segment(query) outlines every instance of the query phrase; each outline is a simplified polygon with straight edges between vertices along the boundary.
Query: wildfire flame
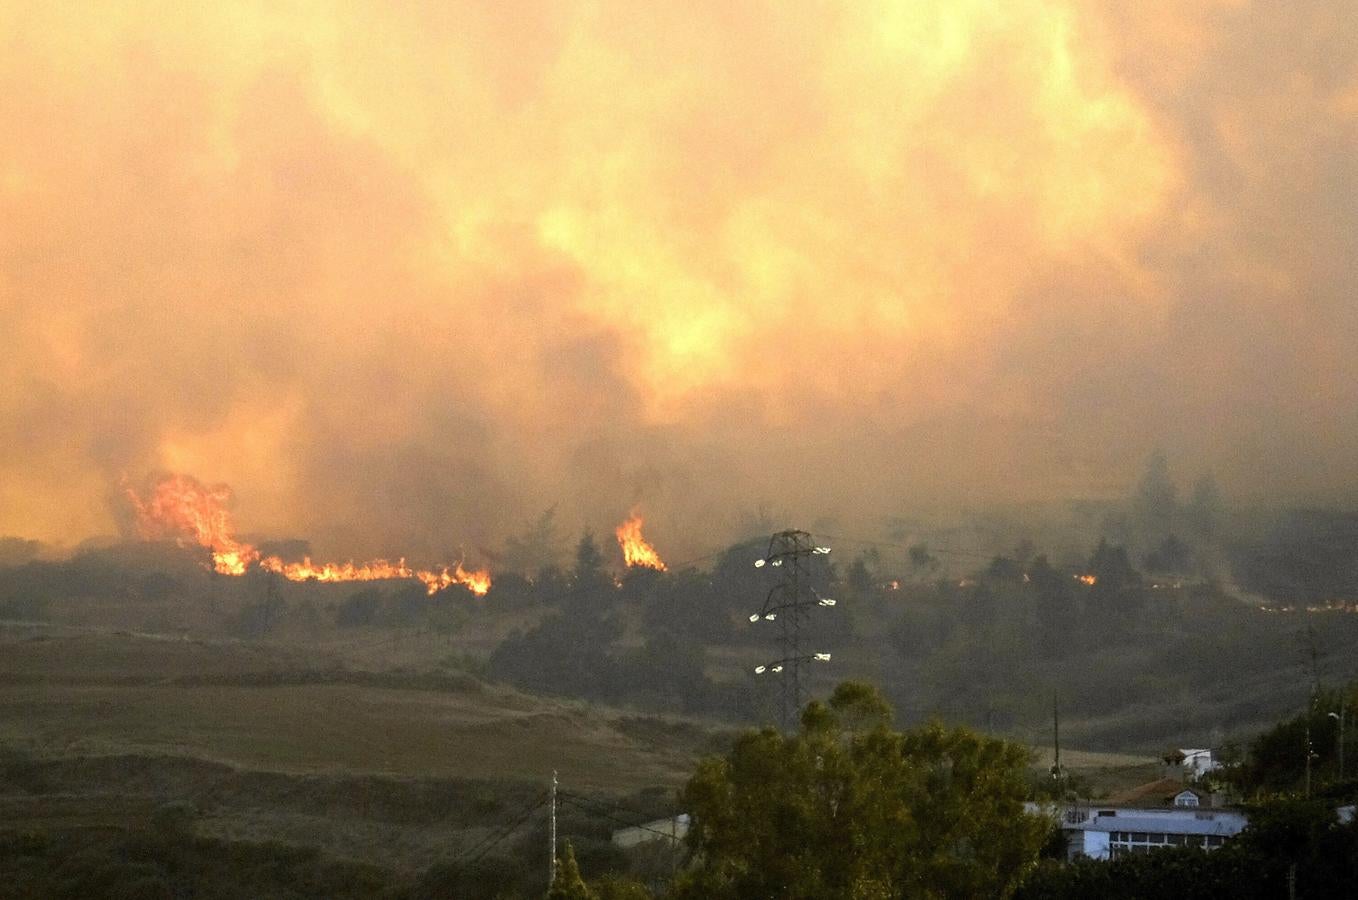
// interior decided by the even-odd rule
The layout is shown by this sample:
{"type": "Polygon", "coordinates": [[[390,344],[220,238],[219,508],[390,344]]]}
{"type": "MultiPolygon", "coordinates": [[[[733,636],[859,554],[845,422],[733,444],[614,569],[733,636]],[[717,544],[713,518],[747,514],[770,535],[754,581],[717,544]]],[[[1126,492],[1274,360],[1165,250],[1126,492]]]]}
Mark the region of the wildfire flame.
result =
{"type": "Polygon", "coordinates": [[[229,508],[232,497],[231,489],[225,483],[209,487],[188,475],[172,474],[161,478],[144,497],[125,485],[124,491],[136,513],[138,531],[144,539],[190,539],[211,551],[215,572],[231,575],[241,575],[260,556],[254,547],[236,540],[234,520],[229,508]]]}
{"type": "Polygon", "coordinates": [[[308,556],[300,562],[286,562],[276,556],[262,557],[256,548],[235,538],[234,518],[229,509],[232,493],[225,484],[207,487],[189,475],[173,474],[160,478],[144,497],[128,486],[124,491],[137,515],[139,533],[146,539],[190,539],[211,551],[214,570],[224,575],[243,575],[252,564],[291,580],[332,582],[413,579],[421,581],[431,595],[454,584],[460,584],[478,596],[485,596],[492,584],[490,572],[485,569],[467,571],[460,560],[453,568],[415,569],[407,565],[403,558],[394,563],[382,559],[361,563],[315,563],[308,556]]]}
{"type": "Polygon", "coordinates": [[[624,555],[625,562],[628,567],[645,567],[665,572],[667,568],[655,549],[643,538],[641,530],[644,520],[634,511],[627,521],[618,526],[615,533],[624,555]]]}
{"type": "Polygon", "coordinates": [[[431,595],[454,584],[460,584],[479,596],[484,596],[492,586],[489,570],[466,571],[460,561],[451,572],[446,566],[435,569],[413,569],[402,558],[393,563],[386,560],[377,560],[361,563],[350,561],[343,563],[315,563],[307,556],[300,562],[285,562],[278,557],[272,556],[259,560],[259,568],[280,574],[292,581],[313,580],[323,582],[369,581],[400,579],[412,579],[420,581],[431,595]]]}
{"type": "Polygon", "coordinates": [[[1097,582],[1097,576],[1090,574],[1076,574],[1075,579],[1088,586],[1094,586],[1097,582]]]}

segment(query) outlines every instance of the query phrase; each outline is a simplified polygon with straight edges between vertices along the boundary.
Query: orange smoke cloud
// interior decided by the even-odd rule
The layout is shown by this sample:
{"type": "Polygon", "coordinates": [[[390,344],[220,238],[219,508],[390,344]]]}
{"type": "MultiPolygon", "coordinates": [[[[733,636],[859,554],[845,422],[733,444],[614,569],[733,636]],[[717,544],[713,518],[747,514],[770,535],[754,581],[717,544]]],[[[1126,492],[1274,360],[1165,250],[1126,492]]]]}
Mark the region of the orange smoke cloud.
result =
{"type": "Polygon", "coordinates": [[[71,542],[114,526],[100,492],[120,471],[214,471],[240,493],[239,516],[265,532],[308,534],[326,558],[440,559],[449,532],[488,547],[552,503],[571,526],[600,523],[640,497],[668,511],[675,541],[769,501],[798,519],[849,514],[871,524],[905,506],[1107,495],[1127,484],[1155,444],[1232,484],[1302,493],[1358,484],[1358,305],[1351,303],[1358,215],[1351,175],[1358,91],[1350,25],[1332,0],[1261,6],[1213,0],[1153,4],[1086,0],[861,0],[815,3],[601,0],[404,3],[0,3],[7,36],[0,66],[0,346],[0,532],[71,542]]]}
{"type": "Polygon", "coordinates": [[[626,521],[617,527],[615,534],[624,555],[625,564],[629,567],[643,567],[665,572],[667,567],[655,549],[642,535],[643,519],[634,511],[626,521]]]}

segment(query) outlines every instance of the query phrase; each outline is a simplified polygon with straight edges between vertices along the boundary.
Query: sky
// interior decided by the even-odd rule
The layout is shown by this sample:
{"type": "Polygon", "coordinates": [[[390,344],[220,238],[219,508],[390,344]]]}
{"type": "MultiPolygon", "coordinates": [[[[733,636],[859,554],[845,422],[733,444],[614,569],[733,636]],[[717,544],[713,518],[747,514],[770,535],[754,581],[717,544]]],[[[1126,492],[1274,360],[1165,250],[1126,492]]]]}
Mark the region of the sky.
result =
{"type": "Polygon", "coordinates": [[[792,523],[830,518],[868,523],[911,510],[1122,495],[1157,447],[1185,478],[1210,470],[1230,496],[1292,503],[1353,499],[1358,454],[1358,19],[1344,1],[858,0],[847,2],[286,2],[0,3],[0,533],[68,543],[125,528],[119,486],[171,471],[231,485],[242,531],[307,538],[327,554],[438,557],[465,550],[485,554],[552,505],[565,526],[609,529],[637,507],[658,544],[702,550],[762,509],[792,523]]]}

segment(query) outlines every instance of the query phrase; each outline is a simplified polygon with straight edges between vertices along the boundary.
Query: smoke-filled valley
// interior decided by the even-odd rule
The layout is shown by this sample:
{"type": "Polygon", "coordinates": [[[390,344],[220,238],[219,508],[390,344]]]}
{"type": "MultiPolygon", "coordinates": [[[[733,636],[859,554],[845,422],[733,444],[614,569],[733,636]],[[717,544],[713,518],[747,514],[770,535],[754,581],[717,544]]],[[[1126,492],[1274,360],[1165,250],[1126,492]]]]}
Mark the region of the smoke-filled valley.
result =
{"type": "MultiPolygon", "coordinates": [[[[589,880],[552,897],[1059,896],[1060,870],[1021,804],[1103,801],[1210,747],[1231,777],[1198,798],[1358,800],[1343,743],[1358,705],[1358,16],[1334,1],[123,3],[78,6],[0,0],[0,897],[540,897],[549,873],[589,880]],[[990,753],[993,801],[956,819],[979,829],[916,858],[935,835],[899,826],[928,805],[822,834],[804,821],[788,855],[737,859],[796,828],[738,834],[770,808],[722,807],[770,772],[789,786],[851,770],[862,747],[893,747],[867,794],[939,797],[961,781],[969,748],[990,753]],[[985,862],[978,847],[1004,845],[1015,864],[985,862]],[[741,793],[739,761],[764,774],[741,793]]],[[[1317,850],[1286,862],[1306,878],[1358,850],[1317,850]]]]}

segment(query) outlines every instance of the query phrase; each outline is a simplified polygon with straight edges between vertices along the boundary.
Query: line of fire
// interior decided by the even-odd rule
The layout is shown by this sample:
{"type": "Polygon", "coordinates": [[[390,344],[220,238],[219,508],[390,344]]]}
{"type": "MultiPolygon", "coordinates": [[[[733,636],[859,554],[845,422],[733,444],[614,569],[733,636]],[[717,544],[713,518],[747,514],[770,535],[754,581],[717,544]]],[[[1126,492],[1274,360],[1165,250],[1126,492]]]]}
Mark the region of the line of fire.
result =
{"type": "MultiPolygon", "coordinates": [[[[135,515],[138,533],[145,540],[174,540],[183,545],[197,545],[210,551],[213,570],[222,575],[241,576],[252,568],[284,576],[290,581],[361,582],[392,580],[417,580],[433,595],[458,584],[476,596],[484,597],[493,585],[489,567],[468,568],[461,559],[452,564],[420,568],[408,564],[405,558],[338,562],[313,560],[309,555],[299,560],[286,560],[279,556],[262,554],[258,548],[238,538],[235,519],[230,509],[232,490],[225,484],[208,485],[187,474],[173,473],[159,476],[141,491],[124,483],[122,493],[135,515]]],[[[614,531],[627,567],[666,571],[667,567],[657,550],[647,541],[642,532],[644,520],[635,509],[614,531]]]]}

